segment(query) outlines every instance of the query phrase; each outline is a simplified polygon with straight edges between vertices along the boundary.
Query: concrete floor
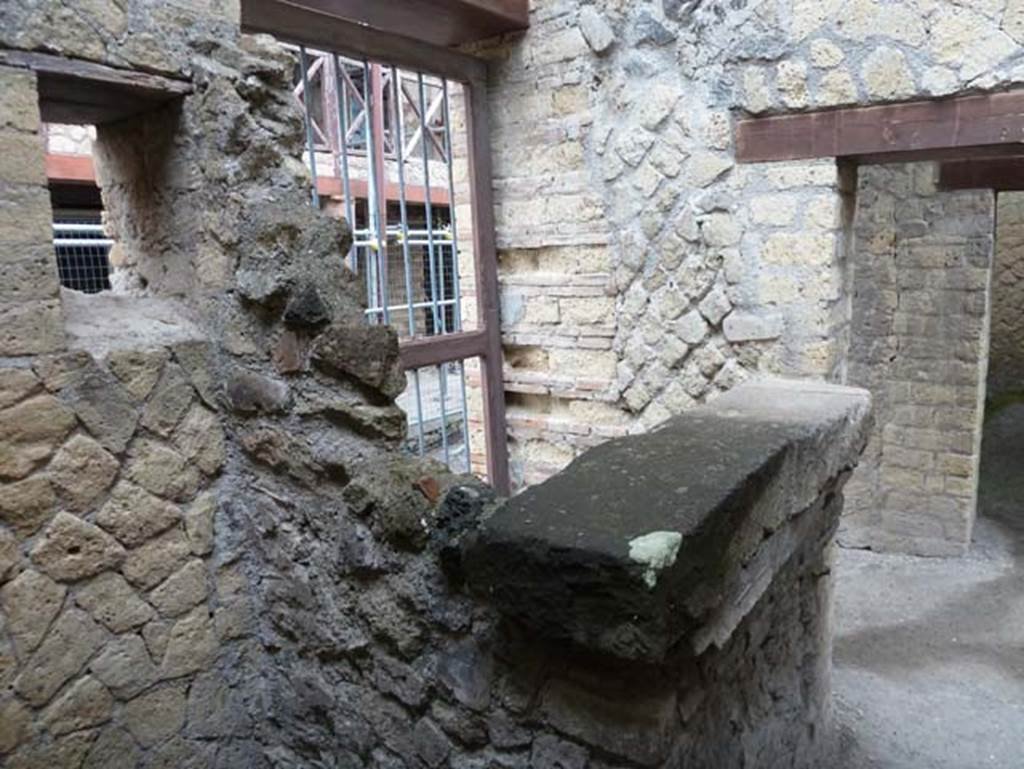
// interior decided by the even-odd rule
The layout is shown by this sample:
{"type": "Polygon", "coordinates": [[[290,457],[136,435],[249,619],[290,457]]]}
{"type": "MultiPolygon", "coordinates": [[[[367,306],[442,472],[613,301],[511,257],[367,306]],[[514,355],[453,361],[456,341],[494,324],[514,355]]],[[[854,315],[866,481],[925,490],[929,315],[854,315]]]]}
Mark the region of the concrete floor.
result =
{"type": "Polygon", "coordinates": [[[965,559],[929,559],[846,550],[838,558],[834,683],[836,709],[841,731],[842,768],[849,769],[927,769],[1024,768],[1024,403],[1000,410],[985,426],[978,522],[972,551],[965,559]]]}

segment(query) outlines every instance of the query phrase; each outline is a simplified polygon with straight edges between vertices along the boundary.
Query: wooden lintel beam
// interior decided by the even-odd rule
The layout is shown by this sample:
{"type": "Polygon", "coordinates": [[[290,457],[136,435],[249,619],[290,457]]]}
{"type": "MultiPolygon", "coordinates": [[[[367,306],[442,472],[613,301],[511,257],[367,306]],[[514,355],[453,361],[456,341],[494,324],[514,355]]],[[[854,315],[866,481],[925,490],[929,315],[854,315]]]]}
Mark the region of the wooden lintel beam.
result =
{"type": "Polygon", "coordinates": [[[938,187],[944,190],[991,189],[997,191],[1024,191],[1024,155],[1012,157],[992,158],[977,160],[960,160],[942,163],[940,169],[938,187]]]}
{"type": "Polygon", "coordinates": [[[424,337],[403,341],[400,345],[400,360],[404,369],[409,370],[486,355],[487,350],[487,334],[481,330],[477,330],[429,337],[424,337]]]}
{"type": "Polygon", "coordinates": [[[243,31],[270,34],[283,41],[305,45],[354,57],[361,57],[381,63],[440,76],[463,83],[483,82],[486,76],[486,65],[484,61],[462,53],[415,39],[385,32],[287,0],[245,0],[242,4],[241,22],[243,31]]]}
{"type": "Polygon", "coordinates": [[[295,0],[299,5],[370,26],[379,30],[445,47],[463,44],[527,28],[529,23],[528,0],[386,0],[295,0]]]}
{"type": "Polygon", "coordinates": [[[121,69],[93,62],[36,52],[4,49],[0,49],[0,65],[29,69],[36,72],[42,118],[49,122],[96,124],[117,120],[151,109],[191,93],[193,88],[190,82],[139,71],[121,69]]]}
{"type": "MultiPolygon", "coordinates": [[[[317,191],[321,196],[339,198],[343,196],[342,180],[333,176],[317,176],[317,191]]],[[[424,204],[426,199],[426,189],[421,185],[407,185],[405,189],[405,199],[408,204],[424,204]]],[[[353,198],[366,200],[369,193],[368,182],[364,179],[350,179],[350,188],[353,198]]],[[[433,205],[449,206],[449,194],[447,188],[431,186],[430,191],[430,200],[433,205]]],[[[388,202],[398,202],[400,198],[399,185],[393,182],[388,182],[383,189],[388,202]]]]}
{"type": "Polygon", "coordinates": [[[877,163],[895,153],[902,153],[905,159],[933,159],[935,154],[959,151],[977,153],[1000,148],[1019,154],[1024,151],[1024,89],[1005,92],[963,96],[946,99],[838,109],[740,120],[736,128],[737,161],[745,163],[823,158],[868,158],[877,163]]]}

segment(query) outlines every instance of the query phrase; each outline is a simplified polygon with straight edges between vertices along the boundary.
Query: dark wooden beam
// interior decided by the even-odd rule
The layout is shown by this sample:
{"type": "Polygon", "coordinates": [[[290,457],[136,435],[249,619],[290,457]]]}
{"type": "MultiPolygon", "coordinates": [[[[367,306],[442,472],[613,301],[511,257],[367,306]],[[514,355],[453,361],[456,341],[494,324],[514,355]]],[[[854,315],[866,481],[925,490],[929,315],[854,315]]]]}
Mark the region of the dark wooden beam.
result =
{"type": "Polygon", "coordinates": [[[959,150],[976,153],[1002,148],[1017,153],[1024,151],[1024,89],[999,93],[963,96],[948,99],[830,110],[741,120],[736,127],[737,160],[744,163],[836,157],[870,159],[875,163],[894,153],[903,153],[903,159],[933,159],[936,153],[959,150]]]}
{"type": "Polygon", "coordinates": [[[949,190],[990,189],[997,191],[1024,191],[1024,156],[953,161],[940,164],[939,189],[949,190]]]}
{"type": "Polygon", "coordinates": [[[482,356],[486,353],[486,331],[477,330],[427,337],[420,337],[405,341],[400,344],[400,358],[403,368],[408,370],[438,365],[444,363],[482,356]]]}
{"type": "Polygon", "coordinates": [[[297,4],[324,13],[367,25],[381,31],[396,34],[445,47],[458,45],[524,29],[528,26],[528,0],[295,0],[297,4]]]}
{"type": "Polygon", "coordinates": [[[122,119],[138,113],[153,109],[169,101],[180,98],[192,91],[192,86],[189,82],[137,71],[120,69],[96,63],[42,53],[13,50],[0,50],[0,65],[32,69],[37,75],[41,114],[44,121],[57,123],[98,124],[122,119]]]}
{"type": "Polygon", "coordinates": [[[486,78],[486,64],[480,59],[419,40],[381,31],[286,0],[243,0],[241,21],[243,31],[270,34],[281,40],[355,57],[365,58],[386,64],[437,75],[460,82],[478,81],[486,78]]]}
{"type": "Polygon", "coordinates": [[[488,480],[500,494],[510,495],[511,481],[508,462],[508,435],[505,408],[504,375],[494,211],[490,116],[486,84],[479,80],[469,84],[465,91],[466,98],[469,172],[471,198],[473,254],[477,284],[477,312],[479,321],[486,332],[486,347],[481,366],[481,384],[487,445],[488,480]]]}
{"type": "MultiPolygon", "coordinates": [[[[343,197],[343,189],[342,180],[334,176],[327,176],[317,175],[317,191],[321,196],[338,198],[343,197]]],[[[406,202],[413,204],[424,204],[426,199],[426,191],[422,185],[416,185],[408,184],[405,189],[406,202]]],[[[369,183],[364,179],[350,179],[350,190],[354,198],[366,200],[369,193],[369,183]]],[[[446,187],[430,186],[430,200],[432,205],[449,205],[449,193],[446,187]]],[[[389,181],[384,187],[384,191],[389,202],[396,202],[400,200],[400,193],[399,184],[389,181]]]]}

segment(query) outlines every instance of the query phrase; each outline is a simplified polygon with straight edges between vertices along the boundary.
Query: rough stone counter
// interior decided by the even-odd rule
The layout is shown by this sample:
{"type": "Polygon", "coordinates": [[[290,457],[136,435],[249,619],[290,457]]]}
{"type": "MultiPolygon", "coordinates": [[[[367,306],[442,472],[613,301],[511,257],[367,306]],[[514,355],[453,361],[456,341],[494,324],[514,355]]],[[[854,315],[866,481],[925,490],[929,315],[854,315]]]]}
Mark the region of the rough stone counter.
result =
{"type": "Polygon", "coordinates": [[[821,767],[829,749],[830,547],[842,506],[841,490],[867,442],[871,398],[866,391],[821,384],[776,380],[744,384],[708,406],[668,421],[651,433],[613,440],[581,456],[562,473],[505,503],[463,545],[467,583],[506,616],[508,629],[535,640],[524,667],[555,671],[536,702],[536,716],[597,751],[644,767],[821,767]]]}

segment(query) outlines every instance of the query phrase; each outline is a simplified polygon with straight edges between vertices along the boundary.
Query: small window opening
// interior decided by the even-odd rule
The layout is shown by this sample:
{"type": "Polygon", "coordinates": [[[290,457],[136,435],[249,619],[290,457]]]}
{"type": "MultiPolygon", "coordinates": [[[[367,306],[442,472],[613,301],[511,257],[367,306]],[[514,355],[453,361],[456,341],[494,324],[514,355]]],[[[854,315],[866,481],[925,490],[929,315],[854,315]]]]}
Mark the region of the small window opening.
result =
{"type": "Polygon", "coordinates": [[[110,250],[113,244],[105,227],[102,201],[94,170],[92,150],[96,134],[94,126],[50,123],[44,126],[49,187],[53,212],[53,242],[60,283],[67,289],[92,294],[111,290],[110,250]]]}

